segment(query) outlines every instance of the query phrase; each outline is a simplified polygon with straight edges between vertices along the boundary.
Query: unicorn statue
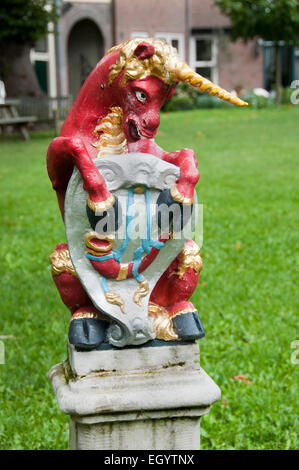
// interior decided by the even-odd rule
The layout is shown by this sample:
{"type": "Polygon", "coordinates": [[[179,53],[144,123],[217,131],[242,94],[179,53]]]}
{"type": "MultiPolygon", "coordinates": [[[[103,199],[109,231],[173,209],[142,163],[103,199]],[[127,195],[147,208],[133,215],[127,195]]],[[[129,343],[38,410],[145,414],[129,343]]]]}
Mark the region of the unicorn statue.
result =
{"type": "Polygon", "coordinates": [[[50,143],[47,158],[48,173],[57,196],[62,217],[65,223],[68,244],[59,243],[50,256],[53,278],[62,300],[72,313],[68,335],[69,343],[79,350],[90,350],[111,347],[121,348],[155,342],[164,345],[180,342],[191,342],[204,336],[204,329],[196,308],[189,300],[197,285],[202,265],[199,246],[190,238],[196,222],[196,187],[199,177],[196,158],[192,149],[185,149],[168,152],[157,145],[154,138],[160,124],[160,108],[172,97],[178,83],[183,82],[238,106],[247,106],[245,102],[196,73],[186,64],[181,62],[176,50],[164,41],[152,38],[142,39],[134,38],[110,49],[87,78],[64,123],[60,135],[50,143]]]}

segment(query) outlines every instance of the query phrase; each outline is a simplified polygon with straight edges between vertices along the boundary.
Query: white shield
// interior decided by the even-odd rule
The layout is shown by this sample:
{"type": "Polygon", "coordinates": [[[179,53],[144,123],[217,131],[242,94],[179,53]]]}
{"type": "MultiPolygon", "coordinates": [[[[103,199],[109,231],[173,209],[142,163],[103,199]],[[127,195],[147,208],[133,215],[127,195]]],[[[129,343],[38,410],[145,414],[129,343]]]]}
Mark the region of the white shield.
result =
{"type": "MultiPolygon", "coordinates": [[[[140,285],[134,277],[118,281],[113,279],[104,279],[94,268],[86,255],[85,235],[92,230],[86,212],[87,194],[84,190],[80,173],[75,169],[68,185],[65,202],[65,221],[67,241],[72,262],[76,272],[83,286],[96,308],[112,320],[108,332],[109,343],[118,347],[141,344],[155,338],[152,321],[148,314],[148,304],[151,293],[159,278],[182,249],[191,234],[191,223],[187,223],[181,231],[177,231],[172,239],[167,240],[160,249],[158,255],[152,263],[142,272],[142,276],[148,281],[148,291],[143,293],[137,304],[135,294],[140,285]],[[108,302],[105,292],[113,292],[115,297],[121,300],[121,304],[108,302]]],[[[153,155],[141,153],[130,153],[126,154],[100,157],[93,161],[104,178],[108,188],[118,198],[122,211],[121,225],[115,234],[115,243],[112,249],[117,252],[122,247],[127,234],[128,196],[131,192],[131,205],[130,209],[134,215],[131,227],[130,239],[125,250],[122,255],[121,263],[129,263],[133,261],[136,250],[142,246],[142,242],[148,233],[148,226],[150,222],[150,239],[155,242],[159,237],[156,212],[156,201],[161,191],[171,187],[179,177],[180,171],[178,167],[163,161],[153,155]],[[143,186],[145,192],[132,194],[132,187],[137,185],[143,186]]],[[[147,255],[143,251],[142,256],[147,255]]]]}

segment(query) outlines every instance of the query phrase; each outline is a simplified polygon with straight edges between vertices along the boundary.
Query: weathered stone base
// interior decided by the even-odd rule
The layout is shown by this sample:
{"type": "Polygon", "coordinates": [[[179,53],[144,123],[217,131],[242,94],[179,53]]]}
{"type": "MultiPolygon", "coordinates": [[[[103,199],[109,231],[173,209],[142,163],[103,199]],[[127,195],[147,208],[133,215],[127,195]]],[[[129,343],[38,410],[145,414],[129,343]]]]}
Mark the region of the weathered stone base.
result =
{"type": "Polygon", "coordinates": [[[48,373],[61,411],[70,415],[70,449],[141,450],[194,450],[200,448],[200,417],[208,413],[212,404],[220,398],[220,391],[218,387],[199,365],[199,344],[194,344],[138,348],[131,348],[120,350],[77,352],[70,346],[68,360],[53,367],[48,373]]]}
{"type": "Polygon", "coordinates": [[[200,449],[200,418],[202,414],[202,410],[198,409],[182,409],[180,410],[172,410],[152,412],[124,413],[104,416],[104,415],[97,416],[96,420],[87,418],[70,418],[70,449],[117,450],[195,450],[200,449]]]}

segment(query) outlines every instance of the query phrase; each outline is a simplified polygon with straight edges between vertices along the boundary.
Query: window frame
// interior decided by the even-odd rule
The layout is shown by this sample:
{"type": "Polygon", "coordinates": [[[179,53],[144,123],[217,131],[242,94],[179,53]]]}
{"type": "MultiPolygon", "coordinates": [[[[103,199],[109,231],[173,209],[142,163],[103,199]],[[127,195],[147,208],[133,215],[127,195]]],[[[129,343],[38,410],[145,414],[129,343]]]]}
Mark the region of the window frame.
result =
{"type": "Polygon", "coordinates": [[[48,25],[48,33],[45,37],[47,46],[47,52],[39,52],[34,50],[34,48],[30,50],[30,59],[33,64],[37,61],[42,62],[47,62],[48,96],[53,97],[57,97],[56,66],[55,40],[54,29],[54,25],[51,21],[48,25]]]}
{"type": "Polygon", "coordinates": [[[207,68],[211,68],[211,81],[217,83],[219,74],[218,73],[218,39],[216,35],[212,34],[198,34],[190,37],[190,64],[194,71],[198,67],[207,68]],[[211,60],[201,61],[196,60],[196,40],[207,39],[211,41],[211,60]]]}

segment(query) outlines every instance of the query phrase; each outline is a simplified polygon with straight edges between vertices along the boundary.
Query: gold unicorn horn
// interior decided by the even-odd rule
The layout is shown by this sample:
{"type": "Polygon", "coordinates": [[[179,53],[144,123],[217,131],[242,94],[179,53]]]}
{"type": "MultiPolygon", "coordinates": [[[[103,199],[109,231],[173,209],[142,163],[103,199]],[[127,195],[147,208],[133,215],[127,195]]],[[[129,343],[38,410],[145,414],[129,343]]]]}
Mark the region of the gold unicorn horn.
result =
{"type": "Polygon", "coordinates": [[[188,83],[194,87],[198,87],[201,91],[206,92],[221,99],[241,107],[248,106],[248,103],[242,100],[236,96],[232,94],[221,88],[217,85],[193,71],[186,63],[183,66],[177,69],[177,79],[182,82],[188,83]]]}

